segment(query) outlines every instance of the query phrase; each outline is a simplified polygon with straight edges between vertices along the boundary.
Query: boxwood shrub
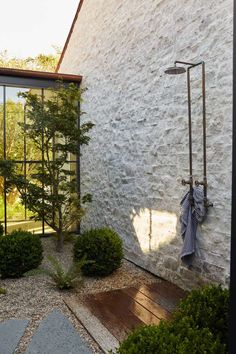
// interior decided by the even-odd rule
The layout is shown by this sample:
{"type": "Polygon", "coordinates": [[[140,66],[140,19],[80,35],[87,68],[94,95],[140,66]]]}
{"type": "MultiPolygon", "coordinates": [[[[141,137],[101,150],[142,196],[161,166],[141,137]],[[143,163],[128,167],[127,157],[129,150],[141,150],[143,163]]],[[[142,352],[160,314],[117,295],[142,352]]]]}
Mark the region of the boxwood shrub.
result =
{"type": "Polygon", "coordinates": [[[155,325],[149,326],[144,326],[137,329],[129,335],[127,339],[121,344],[117,351],[117,354],[191,354],[189,353],[198,354],[204,354],[202,353],[211,354],[226,354],[225,346],[220,342],[218,338],[214,338],[213,334],[206,328],[191,327],[187,318],[184,318],[177,322],[161,322],[159,326],[155,325]]]}
{"type": "Polygon", "coordinates": [[[204,353],[209,354],[224,354],[228,353],[228,326],[229,304],[229,291],[218,286],[206,286],[201,289],[191,291],[189,295],[180,303],[176,312],[174,314],[171,322],[162,321],[160,325],[146,326],[140,327],[130,334],[117,350],[117,354],[190,354],[188,353],[200,354],[204,353]]]}
{"type": "Polygon", "coordinates": [[[105,276],[110,274],[119,267],[120,267],[123,256],[122,242],[118,234],[114,231],[108,228],[103,228],[99,229],[93,229],[83,233],[76,241],[74,247],[74,260],[77,261],[81,260],[86,255],[86,260],[91,261],[82,266],[82,271],[84,275],[95,276],[105,276]]]}
{"type": "Polygon", "coordinates": [[[175,320],[178,320],[184,317],[187,317],[189,321],[195,326],[200,328],[207,327],[211,331],[213,335],[218,337],[221,341],[227,345],[228,341],[228,335],[229,327],[228,329],[229,315],[229,289],[224,289],[220,286],[206,286],[200,289],[192,290],[188,296],[183,300],[180,303],[177,310],[174,315],[175,320]]]}
{"type": "Polygon", "coordinates": [[[0,274],[2,278],[13,277],[20,277],[26,272],[39,266],[42,260],[43,256],[43,250],[40,238],[30,232],[18,230],[20,231],[14,231],[10,234],[6,236],[0,237],[0,274]]]}

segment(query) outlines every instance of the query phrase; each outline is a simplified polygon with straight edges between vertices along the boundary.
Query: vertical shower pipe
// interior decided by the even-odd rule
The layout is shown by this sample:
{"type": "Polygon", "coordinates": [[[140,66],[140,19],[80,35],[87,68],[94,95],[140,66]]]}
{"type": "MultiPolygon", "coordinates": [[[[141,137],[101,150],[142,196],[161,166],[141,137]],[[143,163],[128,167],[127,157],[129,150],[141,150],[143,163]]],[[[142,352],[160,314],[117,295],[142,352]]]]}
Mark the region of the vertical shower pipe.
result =
{"type": "Polygon", "coordinates": [[[206,99],[205,78],[205,62],[203,61],[201,62],[196,64],[189,68],[195,67],[201,65],[202,67],[202,119],[203,139],[203,180],[201,181],[196,180],[195,183],[198,187],[198,185],[203,185],[204,195],[204,203],[205,207],[213,206],[213,204],[207,200],[207,171],[206,150],[206,99]]]}
{"type": "Polygon", "coordinates": [[[203,176],[204,196],[204,202],[206,207],[208,202],[207,199],[207,171],[206,152],[206,99],[205,80],[205,63],[206,62],[202,61],[202,89],[203,115],[203,176]]]}
{"type": "Polygon", "coordinates": [[[192,158],[192,120],[191,101],[191,83],[190,70],[193,65],[195,64],[191,63],[182,61],[175,61],[174,64],[181,64],[189,66],[187,69],[187,83],[188,103],[188,118],[189,138],[189,179],[187,182],[184,178],[182,181],[183,186],[184,185],[189,184],[190,188],[190,203],[193,204],[193,177],[192,158]]]}
{"type": "Polygon", "coordinates": [[[187,82],[188,100],[188,116],[189,134],[189,169],[190,177],[189,175],[190,193],[190,203],[193,204],[193,180],[192,161],[192,123],[191,100],[191,88],[190,79],[191,81],[190,74],[190,68],[187,68],[187,82]]]}

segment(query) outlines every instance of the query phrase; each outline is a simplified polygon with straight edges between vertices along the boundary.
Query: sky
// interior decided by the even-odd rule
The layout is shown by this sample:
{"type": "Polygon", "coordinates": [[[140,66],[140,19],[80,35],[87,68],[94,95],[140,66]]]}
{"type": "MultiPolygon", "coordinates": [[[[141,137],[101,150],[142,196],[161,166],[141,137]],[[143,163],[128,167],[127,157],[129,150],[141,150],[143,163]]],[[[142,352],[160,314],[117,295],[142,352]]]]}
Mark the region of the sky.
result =
{"type": "Polygon", "coordinates": [[[54,53],[53,45],[63,48],[79,3],[79,0],[0,0],[0,52],[7,50],[10,56],[21,58],[28,57],[28,56],[33,57],[41,53],[45,54],[54,53]]]}

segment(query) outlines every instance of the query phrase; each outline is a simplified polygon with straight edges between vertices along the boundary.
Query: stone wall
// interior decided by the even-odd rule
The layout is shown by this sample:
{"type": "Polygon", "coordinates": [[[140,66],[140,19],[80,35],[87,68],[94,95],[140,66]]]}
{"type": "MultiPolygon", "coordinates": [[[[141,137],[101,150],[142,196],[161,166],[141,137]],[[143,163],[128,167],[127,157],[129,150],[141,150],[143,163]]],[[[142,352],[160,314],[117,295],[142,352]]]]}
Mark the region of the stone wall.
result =
{"type": "MultiPolygon", "coordinates": [[[[156,274],[172,281],[186,288],[190,288],[207,280],[227,285],[229,274],[230,241],[231,185],[232,63],[232,0],[122,0],[85,0],[60,68],[60,72],[84,75],[83,85],[89,89],[84,96],[83,110],[88,114],[82,117],[96,123],[90,145],[82,150],[82,191],[93,193],[93,200],[83,224],[83,228],[107,225],[115,229],[124,240],[127,258],[156,274]],[[207,123],[207,140],[209,197],[215,206],[209,210],[207,221],[198,229],[197,253],[193,267],[189,269],[182,264],[179,258],[182,242],[179,230],[180,201],[186,190],[180,183],[182,177],[188,178],[188,136],[186,75],[179,75],[175,77],[163,74],[165,68],[177,60],[194,61],[206,61],[207,123]]],[[[200,68],[195,68],[192,76],[194,176],[202,179],[202,158],[201,93],[200,68]]]]}

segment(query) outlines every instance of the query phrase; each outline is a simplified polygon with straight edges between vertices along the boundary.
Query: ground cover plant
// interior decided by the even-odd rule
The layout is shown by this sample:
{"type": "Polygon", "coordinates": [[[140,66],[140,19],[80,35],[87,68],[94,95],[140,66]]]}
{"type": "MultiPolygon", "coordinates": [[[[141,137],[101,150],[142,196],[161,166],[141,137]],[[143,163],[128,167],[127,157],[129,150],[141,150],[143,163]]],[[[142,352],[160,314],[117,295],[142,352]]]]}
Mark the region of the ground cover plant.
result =
{"type": "Polygon", "coordinates": [[[111,274],[115,270],[121,266],[121,262],[123,257],[123,252],[122,241],[118,234],[114,231],[108,228],[103,228],[99,229],[93,229],[85,232],[80,236],[77,239],[74,246],[74,260],[77,261],[82,259],[85,255],[89,263],[83,265],[82,270],[83,274],[91,276],[105,276],[111,274]]]}
{"type": "Polygon", "coordinates": [[[66,270],[56,258],[52,256],[48,256],[47,258],[51,266],[47,268],[39,268],[25,273],[24,276],[31,276],[39,274],[44,274],[50,277],[57,287],[57,288],[61,290],[70,289],[75,286],[82,285],[83,280],[82,277],[81,269],[84,264],[86,264],[86,260],[84,256],[79,262],[73,262],[71,266],[66,270]]]}
{"type": "Polygon", "coordinates": [[[0,237],[0,276],[3,278],[15,278],[20,277],[26,272],[39,266],[43,258],[43,250],[41,241],[39,237],[29,232],[20,230],[18,231],[14,231],[10,234],[5,236],[0,237]]]}
{"type": "Polygon", "coordinates": [[[116,351],[117,354],[187,354],[191,353],[196,354],[224,354],[228,353],[228,326],[229,304],[229,291],[218,286],[206,286],[201,289],[193,290],[186,299],[182,300],[176,312],[174,313],[172,321],[161,321],[161,325],[143,326],[135,330],[127,337],[116,351]]]}

